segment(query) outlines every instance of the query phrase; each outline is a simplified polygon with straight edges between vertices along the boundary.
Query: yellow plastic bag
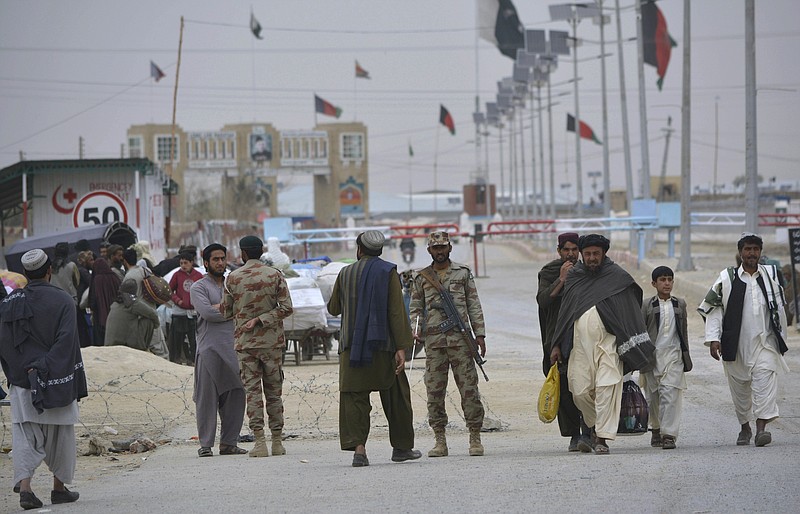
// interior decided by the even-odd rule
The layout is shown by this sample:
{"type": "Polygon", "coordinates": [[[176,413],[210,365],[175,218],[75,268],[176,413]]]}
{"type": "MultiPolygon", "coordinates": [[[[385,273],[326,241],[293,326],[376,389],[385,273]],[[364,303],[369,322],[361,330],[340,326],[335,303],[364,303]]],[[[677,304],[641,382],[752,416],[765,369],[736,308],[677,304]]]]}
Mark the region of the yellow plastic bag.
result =
{"type": "Polygon", "coordinates": [[[553,421],[557,415],[560,397],[560,374],[556,363],[550,369],[540,392],[538,400],[538,411],[539,419],[545,423],[549,423],[553,421]]]}

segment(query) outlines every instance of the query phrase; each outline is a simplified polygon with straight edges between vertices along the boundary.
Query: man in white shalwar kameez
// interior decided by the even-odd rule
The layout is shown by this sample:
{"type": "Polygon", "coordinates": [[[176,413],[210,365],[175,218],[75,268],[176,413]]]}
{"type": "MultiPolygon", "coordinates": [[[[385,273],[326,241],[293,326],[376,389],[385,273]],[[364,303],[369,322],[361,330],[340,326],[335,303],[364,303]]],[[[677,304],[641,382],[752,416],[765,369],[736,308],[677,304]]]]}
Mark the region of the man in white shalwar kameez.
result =
{"type": "Polygon", "coordinates": [[[755,445],[761,447],[772,442],[771,433],[765,430],[766,424],[780,416],[777,402],[778,372],[789,371],[782,354],[786,351],[787,324],[785,314],[783,292],[773,267],[759,264],[763,243],[761,238],[754,234],[744,234],[737,244],[742,263],[740,267],[724,269],[698,309],[706,319],[705,338],[712,357],[717,360],[721,357],[741,431],[737,439],[737,445],[748,445],[752,436],[751,422],[755,417],[756,425],[755,445]]]}
{"type": "Polygon", "coordinates": [[[606,256],[610,243],[604,236],[595,233],[580,237],[578,244],[582,259],[568,273],[564,289],[564,294],[552,340],[550,358],[551,363],[568,361],[567,377],[574,402],[580,411],[587,426],[592,428],[593,449],[596,454],[609,454],[608,440],[615,440],[618,428],[623,388],[622,382],[624,366],[617,349],[622,345],[633,348],[650,341],[641,313],[642,290],[630,275],[606,256]]]}
{"type": "Polygon", "coordinates": [[[652,284],[658,294],[642,302],[642,312],[651,339],[655,344],[655,367],[652,371],[640,373],[641,387],[646,396],[649,408],[649,421],[652,428],[651,446],[667,449],[675,449],[680,425],[682,406],[683,392],[686,388],[685,371],[691,370],[691,360],[688,354],[687,310],[685,300],[671,295],[675,273],[668,266],[659,266],[651,272],[652,284]]]}

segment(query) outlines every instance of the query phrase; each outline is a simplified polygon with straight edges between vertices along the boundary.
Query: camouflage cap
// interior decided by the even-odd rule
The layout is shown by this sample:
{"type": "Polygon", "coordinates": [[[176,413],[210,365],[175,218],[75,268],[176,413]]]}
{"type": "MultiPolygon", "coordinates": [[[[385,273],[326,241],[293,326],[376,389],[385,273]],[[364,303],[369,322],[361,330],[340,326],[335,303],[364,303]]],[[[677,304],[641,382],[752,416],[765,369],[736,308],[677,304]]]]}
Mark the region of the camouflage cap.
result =
{"type": "Polygon", "coordinates": [[[440,246],[445,246],[450,244],[450,239],[448,233],[444,231],[436,231],[429,234],[428,238],[427,247],[440,246]]]}

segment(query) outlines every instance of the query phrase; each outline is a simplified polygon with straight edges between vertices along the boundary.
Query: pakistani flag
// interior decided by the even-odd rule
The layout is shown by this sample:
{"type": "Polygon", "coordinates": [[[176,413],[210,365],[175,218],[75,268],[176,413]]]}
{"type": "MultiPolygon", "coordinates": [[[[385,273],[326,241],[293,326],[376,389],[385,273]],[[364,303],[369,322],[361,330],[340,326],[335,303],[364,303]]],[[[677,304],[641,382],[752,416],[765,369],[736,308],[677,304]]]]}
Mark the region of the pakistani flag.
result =
{"type": "Polygon", "coordinates": [[[517,49],[524,48],[524,29],[519,19],[516,9],[511,0],[477,0],[479,32],[481,38],[488,41],[496,46],[502,54],[512,59],[516,58],[517,49]]]}

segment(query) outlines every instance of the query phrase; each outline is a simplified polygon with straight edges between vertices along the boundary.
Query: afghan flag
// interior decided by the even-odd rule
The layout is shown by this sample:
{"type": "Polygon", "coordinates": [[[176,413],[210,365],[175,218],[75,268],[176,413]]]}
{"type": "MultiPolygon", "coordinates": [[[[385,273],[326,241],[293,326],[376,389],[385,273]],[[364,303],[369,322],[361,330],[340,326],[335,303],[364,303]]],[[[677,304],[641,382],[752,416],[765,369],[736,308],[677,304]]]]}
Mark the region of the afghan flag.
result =
{"type": "Polygon", "coordinates": [[[671,54],[671,49],[677,45],[668,32],[665,18],[653,0],[643,4],[641,8],[642,16],[642,28],[644,52],[644,62],[657,68],[658,79],[657,84],[659,90],[661,90],[671,54]]]}
{"type": "Polygon", "coordinates": [[[524,29],[519,19],[516,8],[510,0],[477,0],[478,18],[480,37],[495,45],[502,54],[512,59],[516,58],[517,49],[524,48],[524,29]]]}
{"type": "Polygon", "coordinates": [[[153,79],[157,82],[161,80],[161,79],[165,77],[165,74],[151,59],[150,64],[150,74],[153,79]]]}
{"type": "Polygon", "coordinates": [[[324,100],[315,94],[314,96],[315,102],[315,109],[317,113],[323,114],[328,116],[332,116],[338,119],[342,113],[342,109],[333,105],[330,103],[324,100]]]}
{"type": "Polygon", "coordinates": [[[455,135],[455,127],[453,119],[448,110],[442,105],[440,105],[440,117],[439,122],[443,125],[447,127],[452,135],[455,135]]]}
{"type": "Polygon", "coordinates": [[[362,68],[359,64],[357,60],[355,62],[355,77],[358,78],[371,79],[371,78],[368,71],[362,68]]]}
{"type": "MultiPolygon", "coordinates": [[[[581,120],[580,123],[580,137],[586,139],[591,140],[598,144],[603,144],[596,136],[594,132],[589,125],[581,120]]],[[[568,114],[567,121],[567,132],[575,132],[575,119],[572,115],[568,114]]]]}
{"type": "Polygon", "coordinates": [[[264,38],[261,35],[262,28],[260,24],[251,11],[250,26],[251,31],[256,38],[260,40],[264,38]]]}

